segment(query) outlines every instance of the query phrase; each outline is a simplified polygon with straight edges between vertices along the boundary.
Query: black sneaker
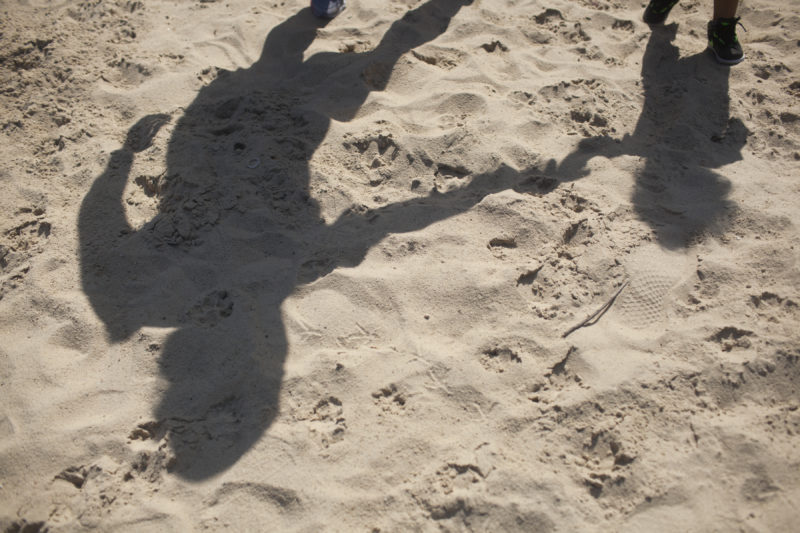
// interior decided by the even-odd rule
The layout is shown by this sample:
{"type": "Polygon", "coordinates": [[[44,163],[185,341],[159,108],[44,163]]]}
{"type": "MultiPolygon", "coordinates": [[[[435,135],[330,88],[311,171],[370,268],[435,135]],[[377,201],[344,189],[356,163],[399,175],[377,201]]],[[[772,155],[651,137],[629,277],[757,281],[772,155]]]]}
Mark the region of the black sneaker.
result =
{"type": "Polygon", "coordinates": [[[733,18],[719,18],[708,23],[708,48],[714,53],[716,60],[720,63],[730,65],[736,64],[742,61],[745,57],[741,46],[736,35],[736,27],[739,22],[739,17],[733,18]]]}
{"type": "Polygon", "coordinates": [[[670,11],[678,2],[678,0],[651,0],[645,10],[643,17],[644,22],[651,24],[660,24],[665,21],[670,11]]]}

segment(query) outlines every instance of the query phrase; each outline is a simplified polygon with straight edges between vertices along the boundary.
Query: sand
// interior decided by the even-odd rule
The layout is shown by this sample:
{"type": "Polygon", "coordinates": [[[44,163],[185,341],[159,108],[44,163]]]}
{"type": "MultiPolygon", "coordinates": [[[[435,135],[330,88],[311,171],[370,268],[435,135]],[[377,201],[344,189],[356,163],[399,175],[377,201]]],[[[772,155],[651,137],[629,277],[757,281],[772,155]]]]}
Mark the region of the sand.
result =
{"type": "Polygon", "coordinates": [[[681,1],[662,28],[643,24],[641,0],[351,1],[344,13],[326,24],[312,17],[304,1],[83,1],[7,0],[0,5],[0,410],[0,526],[6,531],[721,531],[774,532],[795,530],[800,494],[800,180],[800,4],[777,0],[747,1],[740,7],[746,62],[723,68],[704,49],[710,2],[681,1]]]}

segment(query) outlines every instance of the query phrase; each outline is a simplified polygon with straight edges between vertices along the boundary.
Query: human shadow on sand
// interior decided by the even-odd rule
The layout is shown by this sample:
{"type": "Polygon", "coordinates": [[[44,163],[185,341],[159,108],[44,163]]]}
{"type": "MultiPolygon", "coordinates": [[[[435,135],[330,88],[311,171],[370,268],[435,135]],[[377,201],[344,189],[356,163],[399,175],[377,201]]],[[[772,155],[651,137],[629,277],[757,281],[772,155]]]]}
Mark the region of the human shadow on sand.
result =
{"type": "Polygon", "coordinates": [[[287,342],[280,306],[298,285],[314,281],[335,269],[359,265],[369,248],[391,233],[413,231],[471,208],[488,194],[519,185],[527,173],[502,166],[493,172],[471,176],[467,185],[446,193],[420,194],[419,198],[371,210],[350,209],[330,224],[321,219],[318,202],[309,195],[309,161],[327,133],[331,119],[351,120],[370,92],[385,87],[393,65],[402,54],[441,35],[465,1],[431,0],[394,23],[374,50],[362,53],[321,53],[302,59],[323,23],[304,9],[275,27],[267,37],[260,59],[250,67],[232,72],[220,71],[178,119],[168,143],[165,174],[161,180],[143,179],[140,185],[159,197],[159,213],[139,230],[131,227],[126,219],[123,195],[136,153],[147,150],[169,116],[149,115],[130,128],[124,146],[112,153],[106,171],[96,179],[81,206],[79,219],[82,285],[112,342],[121,342],[146,326],[175,327],[163,346],[151,347],[158,354],[164,387],[155,410],[155,420],[176,458],[171,471],[188,480],[202,480],[228,469],[259,440],[277,415],[287,342]]]}
{"type": "Polygon", "coordinates": [[[668,249],[684,248],[697,236],[705,232],[723,230],[733,207],[728,197],[731,186],[729,180],[712,170],[739,160],[749,132],[740,120],[729,116],[730,100],[728,93],[730,68],[717,64],[707,50],[681,59],[678,49],[673,43],[677,29],[677,24],[653,27],[642,59],[643,108],[633,133],[618,139],[607,136],[587,138],[555,168],[551,164],[546,172],[564,182],[588,175],[587,162],[597,156],[613,158],[625,155],[639,156],[644,164],[636,173],[632,204],[637,215],[652,227],[659,244],[668,249]]]}

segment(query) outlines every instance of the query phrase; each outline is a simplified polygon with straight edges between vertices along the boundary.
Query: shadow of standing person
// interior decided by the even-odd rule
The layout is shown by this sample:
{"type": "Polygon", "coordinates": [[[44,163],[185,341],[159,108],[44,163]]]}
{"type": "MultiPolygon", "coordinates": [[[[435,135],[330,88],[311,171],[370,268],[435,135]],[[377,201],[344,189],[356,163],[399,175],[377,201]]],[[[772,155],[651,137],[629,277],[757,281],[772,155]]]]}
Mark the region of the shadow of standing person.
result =
{"type": "Polygon", "coordinates": [[[596,156],[612,158],[624,155],[640,156],[644,163],[637,172],[632,201],[637,215],[651,226],[660,244],[669,249],[684,247],[692,237],[705,231],[722,230],[726,213],[733,207],[727,197],[731,186],[728,180],[713,170],[741,159],[741,151],[749,132],[739,119],[730,117],[729,68],[719,66],[706,51],[682,58],[674,43],[677,24],[653,27],[642,60],[643,108],[633,133],[618,140],[607,136],[584,139],[558,166],[557,175],[564,182],[588,175],[587,161],[596,156]]]}
{"type": "Polygon", "coordinates": [[[309,160],[326,136],[331,118],[351,119],[372,90],[382,89],[395,62],[403,53],[440,35],[466,0],[430,0],[394,23],[374,50],[362,53],[318,53],[304,60],[304,54],[322,23],[305,8],[273,29],[267,38],[260,59],[249,68],[232,72],[220,71],[216,79],[201,90],[176,123],[167,146],[164,180],[157,184],[158,215],[137,230],[126,220],[123,195],[136,153],[147,150],[169,116],[148,115],[131,128],[124,146],[112,153],[106,171],[96,179],[81,206],[79,221],[82,285],[112,342],[121,342],[145,326],[175,327],[160,350],[159,367],[164,380],[154,419],[175,458],[172,470],[185,479],[202,480],[228,469],[259,440],[277,416],[284,361],[289,350],[280,306],[298,284],[311,282],[339,267],[359,265],[369,248],[391,232],[412,231],[470,208],[487,194],[516,184],[521,173],[503,166],[490,173],[473,176],[469,184],[448,193],[437,193],[363,213],[347,212],[331,224],[324,224],[317,201],[309,195],[309,160]]]}

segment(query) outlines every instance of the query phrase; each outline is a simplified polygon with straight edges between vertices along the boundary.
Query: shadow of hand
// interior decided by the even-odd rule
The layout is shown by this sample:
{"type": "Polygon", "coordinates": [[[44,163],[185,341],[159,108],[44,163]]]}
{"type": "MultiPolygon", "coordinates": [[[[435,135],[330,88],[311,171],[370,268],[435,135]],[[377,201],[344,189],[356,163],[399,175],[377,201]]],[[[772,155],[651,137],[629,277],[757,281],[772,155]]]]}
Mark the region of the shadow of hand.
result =
{"type": "Polygon", "coordinates": [[[152,114],[144,117],[131,127],[125,140],[124,147],[136,153],[144,151],[150,146],[161,127],[168,123],[170,119],[169,115],[163,114],[152,114]]]}
{"type": "Polygon", "coordinates": [[[597,156],[602,156],[610,158],[620,155],[623,151],[620,145],[624,145],[630,139],[627,134],[621,141],[604,135],[602,136],[585,138],[580,141],[573,151],[569,154],[558,165],[553,158],[546,165],[544,172],[549,176],[555,177],[560,181],[571,181],[588,176],[591,172],[587,167],[588,161],[597,156]]]}

